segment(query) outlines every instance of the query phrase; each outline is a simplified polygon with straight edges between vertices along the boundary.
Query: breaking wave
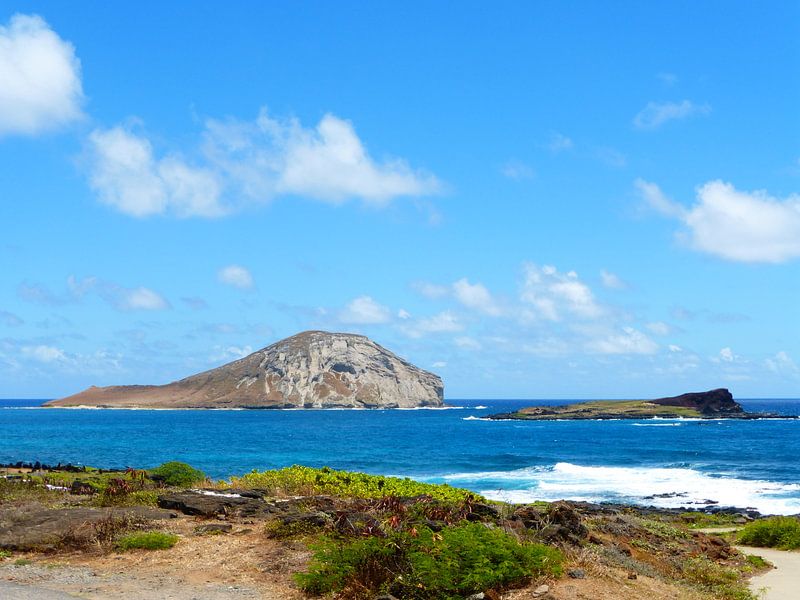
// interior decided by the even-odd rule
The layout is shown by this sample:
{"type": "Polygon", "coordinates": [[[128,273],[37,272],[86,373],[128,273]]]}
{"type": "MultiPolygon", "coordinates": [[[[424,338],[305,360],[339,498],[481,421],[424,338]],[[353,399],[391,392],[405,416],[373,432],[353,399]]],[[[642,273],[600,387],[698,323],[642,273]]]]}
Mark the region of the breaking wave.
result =
{"type": "Polygon", "coordinates": [[[608,467],[600,466],[582,466],[563,462],[547,467],[529,467],[515,470],[449,474],[442,477],[447,483],[472,489],[491,499],[520,503],[542,500],[549,501],[565,499],[593,502],[615,502],[657,506],[663,508],[692,507],[697,508],[712,505],[752,508],[766,514],[800,514],[800,485],[760,480],[752,480],[705,473],[689,468],[608,467]]]}

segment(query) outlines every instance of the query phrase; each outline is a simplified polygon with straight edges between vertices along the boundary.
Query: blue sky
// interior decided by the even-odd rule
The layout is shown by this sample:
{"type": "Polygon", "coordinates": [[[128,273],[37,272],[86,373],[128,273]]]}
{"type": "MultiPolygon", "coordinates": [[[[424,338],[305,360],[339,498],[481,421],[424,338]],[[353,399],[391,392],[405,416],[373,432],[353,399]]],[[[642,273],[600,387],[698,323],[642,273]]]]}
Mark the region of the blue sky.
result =
{"type": "Polygon", "coordinates": [[[307,328],[360,332],[443,377],[450,398],[647,397],[726,385],[741,396],[800,396],[800,89],[797,3],[772,3],[769,10],[745,2],[619,3],[288,3],[106,3],[16,2],[0,11],[0,397],[57,397],[94,384],[161,383],[218,365],[307,328]]]}

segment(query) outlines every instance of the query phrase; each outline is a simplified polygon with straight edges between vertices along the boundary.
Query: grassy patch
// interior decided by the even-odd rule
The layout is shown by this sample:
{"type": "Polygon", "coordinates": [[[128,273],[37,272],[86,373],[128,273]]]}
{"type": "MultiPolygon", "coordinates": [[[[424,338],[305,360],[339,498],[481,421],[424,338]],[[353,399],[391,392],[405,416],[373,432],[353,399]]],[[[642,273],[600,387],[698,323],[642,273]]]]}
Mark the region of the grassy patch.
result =
{"type": "Polygon", "coordinates": [[[15,560],[13,564],[18,567],[31,565],[33,562],[32,560],[23,558],[18,558],[20,559],[15,560]]]}
{"type": "Polygon", "coordinates": [[[685,523],[689,528],[693,529],[723,527],[731,527],[741,525],[736,521],[742,518],[738,514],[716,513],[710,514],[696,511],[682,513],[680,516],[681,521],[685,523]]]}
{"type": "Polygon", "coordinates": [[[746,545],[761,547],[772,547],[784,550],[792,550],[800,548],[800,521],[793,517],[772,517],[748,523],[739,534],[739,542],[746,545]]]}
{"type": "Polygon", "coordinates": [[[545,545],[522,543],[501,530],[488,528],[481,523],[463,523],[434,532],[425,526],[412,532],[395,533],[386,537],[371,537],[349,541],[325,538],[313,548],[315,552],[308,572],[295,575],[298,585],[308,593],[316,595],[340,592],[349,598],[370,597],[383,591],[408,600],[459,599],[474,593],[522,585],[534,577],[559,576],[562,572],[563,555],[556,549],[545,545]]]}
{"type": "Polygon", "coordinates": [[[162,550],[171,548],[176,544],[179,538],[175,535],[162,532],[152,531],[150,532],[142,532],[129,534],[119,538],[116,545],[118,550],[125,551],[134,549],[157,550],[162,550]]]}
{"type": "Polygon", "coordinates": [[[767,568],[773,566],[770,562],[761,557],[762,556],[746,554],[745,557],[748,564],[755,569],[759,570],[767,568]]]}
{"type": "Polygon", "coordinates": [[[287,468],[260,472],[254,471],[241,477],[233,477],[230,482],[233,487],[262,489],[273,496],[319,495],[330,495],[355,498],[411,497],[425,495],[444,502],[461,502],[469,498],[483,500],[467,490],[452,487],[445,484],[431,484],[418,482],[407,478],[387,477],[354,472],[338,471],[326,467],[319,469],[295,465],[287,468]]]}
{"type": "Polygon", "coordinates": [[[11,557],[12,553],[8,550],[0,549],[0,560],[3,560],[11,557]]]}

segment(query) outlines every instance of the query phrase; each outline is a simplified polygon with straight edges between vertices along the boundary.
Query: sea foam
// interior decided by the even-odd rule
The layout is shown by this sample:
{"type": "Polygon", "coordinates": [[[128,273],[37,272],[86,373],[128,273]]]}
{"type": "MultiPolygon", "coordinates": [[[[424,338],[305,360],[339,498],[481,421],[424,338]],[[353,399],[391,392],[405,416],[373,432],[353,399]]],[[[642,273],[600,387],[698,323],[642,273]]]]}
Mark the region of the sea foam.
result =
{"type": "Polygon", "coordinates": [[[519,503],[541,500],[550,501],[566,499],[594,502],[617,502],[650,505],[665,508],[687,507],[702,508],[712,501],[716,505],[755,509],[766,514],[800,514],[800,485],[739,478],[705,473],[688,468],[585,466],[561,462],[550,467],[538,466],[514,470],[451,474],[443,477],[448,483],[480,490],[481,494],[491,499],[519,503]]]}

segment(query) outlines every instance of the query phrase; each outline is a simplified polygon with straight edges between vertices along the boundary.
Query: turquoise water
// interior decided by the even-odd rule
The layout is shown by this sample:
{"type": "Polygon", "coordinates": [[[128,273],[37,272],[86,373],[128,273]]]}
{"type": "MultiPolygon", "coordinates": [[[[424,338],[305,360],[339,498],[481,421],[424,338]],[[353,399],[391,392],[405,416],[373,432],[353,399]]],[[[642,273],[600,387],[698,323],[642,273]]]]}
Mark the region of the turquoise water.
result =
{"type": "MultiPolygon", "coordinates": [[[[185,460],[217,479],[258,469],[301,464],[405,476],[462,486],[495,498],[523,501],[560,498],[619,501],[668,506],[690,506],[710,500],[726,505],[755,508],[767,513],[800,514],[800,420],[555,421],[551,422],[485,421],[480,416],[535,404],[556,404],[564,401],[448,401],[457,408],[444,410],[314,411],[263,411],[40,409],[40,401],[0,400],[0,462],[33,461],[87,464],[104,467],[153,466],[168,460],[185,460]],[[647,498],[655,494],[680,494],[665,498],[647,498]]],[[[800,415],[800,400],[741,400],[747,410],[800,415]]]]}

